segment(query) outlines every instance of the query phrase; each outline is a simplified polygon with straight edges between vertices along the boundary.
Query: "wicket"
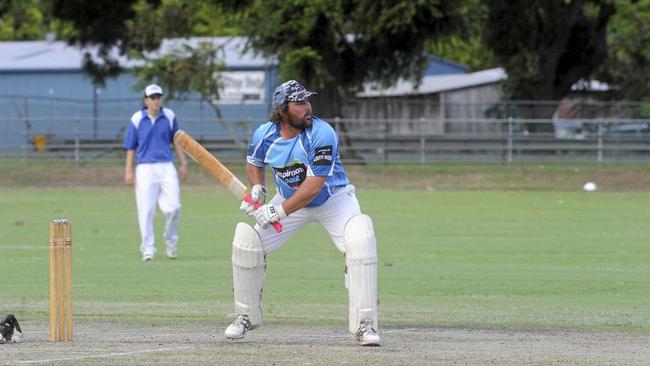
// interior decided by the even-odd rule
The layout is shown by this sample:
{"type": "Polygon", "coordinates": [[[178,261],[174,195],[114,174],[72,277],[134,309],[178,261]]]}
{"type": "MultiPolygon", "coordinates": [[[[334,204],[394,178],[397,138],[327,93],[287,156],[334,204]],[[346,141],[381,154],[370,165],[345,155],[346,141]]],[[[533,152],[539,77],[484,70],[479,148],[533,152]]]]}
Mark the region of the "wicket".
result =
{"type": "Polygon", "coordinates": [[[63,341],[73,341],[72,276],[72,240],[71,223],[66,219],[60,219],[50,221],[50,338],[50,342],[63,341]]]}

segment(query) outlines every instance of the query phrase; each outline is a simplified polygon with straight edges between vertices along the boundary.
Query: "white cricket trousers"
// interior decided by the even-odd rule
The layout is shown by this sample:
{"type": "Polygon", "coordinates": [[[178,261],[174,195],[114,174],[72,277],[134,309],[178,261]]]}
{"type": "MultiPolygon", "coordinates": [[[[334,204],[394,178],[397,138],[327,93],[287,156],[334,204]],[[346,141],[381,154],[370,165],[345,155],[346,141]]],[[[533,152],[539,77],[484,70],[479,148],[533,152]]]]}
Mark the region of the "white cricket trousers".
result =
{"type": "MultiPolygon", "coordinates": [[[[319,223],[329,234],[335,246],[341,253],[345,253],[345,247],[344,232],[345,226],[350,219],[355,216],[361,214],[360,206],[355,194],[355,187],[350,184],[336,191],[323,205],[315,207],[305,207],[291,214],[286,219],[282,219],[283,231],[277,234],[270,224],[266,229],[262,229],[259,225],[255,224],[255,230],[259,233],[265,253],[278,249],[303,226],[313,222],[319,223]]],[[[280,204],[285,199],[277,193],[270,202],[275,205],[280,204]]]]}
{"type": "Polygon", "coordinates": [[[163,237],[168,249],[175,250],[178,242],[178,230],[180,211],[180,193],[178,176],[172,161],[162,163],[144,163],[136,165],[135,180],[135,191],[138,215],[138,220],[141,236],[140,253],[156,255],[154,231],[154,218],[156,211],[156,202],[165,217],[165,223],[163,237]]]}

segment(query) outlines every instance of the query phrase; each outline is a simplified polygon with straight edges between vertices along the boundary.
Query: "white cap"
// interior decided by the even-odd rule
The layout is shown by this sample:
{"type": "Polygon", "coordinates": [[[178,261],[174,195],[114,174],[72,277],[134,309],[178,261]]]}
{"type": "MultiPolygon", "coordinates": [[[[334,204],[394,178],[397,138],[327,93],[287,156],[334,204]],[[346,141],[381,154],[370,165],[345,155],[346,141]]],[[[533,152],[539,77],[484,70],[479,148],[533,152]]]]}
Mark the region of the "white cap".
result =
{"type": "Polygon", "coordinates": [[[148,97],[156,94],[163,95],[163,91],[161,87],[156,84],[151,84],[145,88],[145,96],[148,97]]]}

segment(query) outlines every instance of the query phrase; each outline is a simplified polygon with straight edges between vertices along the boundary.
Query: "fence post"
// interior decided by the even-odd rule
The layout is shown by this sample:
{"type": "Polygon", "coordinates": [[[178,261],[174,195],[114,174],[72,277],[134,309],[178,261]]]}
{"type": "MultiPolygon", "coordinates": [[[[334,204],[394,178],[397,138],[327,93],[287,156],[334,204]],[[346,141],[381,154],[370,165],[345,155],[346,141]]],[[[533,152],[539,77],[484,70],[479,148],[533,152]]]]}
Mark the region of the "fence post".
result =
{"type": "MultiPolygon", "coordinates": [[[[390,127],[389,128],[389,123],[387,119],[384,119],[383,130],[383,140],[382,159],[383,163],[385,166],[388,162],[388,134],[390,127]]],[[[401,119],[400,121],[397,123],[401,123],[401,119]]]]}
{"type": "Polygon", "coordinates": [[[598,123],[598,129],[597,158],[597,162],[599,166],[602,165],[603,159],[603,127],[602,123],[598,123]]]}
{"type": "Polygon", "coordinates": [[[513,131],[514,133],[513,119],[512,117],[508,117],[508,124],[507,145],[507,163],[508,165],[512,164],[513,156],[513,131]]]}
{"type": "Polygon", "coordinates": [[[252,142],[253,126],[254,121],[252,117],[248,117],[247,120],[247,140],[249,146],[252,142]]]}
{"type": "Polygon", "coordinates": [[[96,140],[98,135],[98,115],[99,103],[98,99],[100,91],[99,87],[97,85],[93,84],[93,140],[96,140]]]}
{"type": "Polygon", "coordinates": [[[335,116],[337,117],[334,117],[334,125],[333,127],[337,136],[338,136],[339,144],[339,154],[341,154],[345,153],[341,150],[344,150],[348,148],[347,144],[342,142],[346,141],[344,136],[341,136],[341,132],[340,127],[341,119],[339,116],[335,116]]]}
{"type": "Polygon", "coordinates": [[[78,115],[75,119],[75,134],[74,155],[74,159],[75,163],[78,163],[80,159],[79,155],[80,143],[80,121],[78,115]]]}
{"type": "Polygon", "coordinates": [[[31,137],[30,139],[31,131],[31,124],[29,120],[28,113],[28,97],[24,96],[23,99],[23,111],[21,111],[16,107],[18,113],[23,123],[24,128],[23,133],[24,138],[22,140],[24,162],[26,165],[30,163],[31,153],[31,137]]]}
{"type": "Polygon", "coordinates": [[[424,126],[425,120],[422,116],[420,119],[419,129],[420,135],[420,165],[425,165],[426,161],[426,139],[424,133],[424,126]]]}
{"type": "Polygon", "coordinates": [[[22,147],[23,152],[24,164],[29,164],[29,151],[30,147],[28,139],[29,139],[29,130],[30,128],[28,123],[23,123],[23,131],[22,133],[23,137],[21,145],[22,147]]]}

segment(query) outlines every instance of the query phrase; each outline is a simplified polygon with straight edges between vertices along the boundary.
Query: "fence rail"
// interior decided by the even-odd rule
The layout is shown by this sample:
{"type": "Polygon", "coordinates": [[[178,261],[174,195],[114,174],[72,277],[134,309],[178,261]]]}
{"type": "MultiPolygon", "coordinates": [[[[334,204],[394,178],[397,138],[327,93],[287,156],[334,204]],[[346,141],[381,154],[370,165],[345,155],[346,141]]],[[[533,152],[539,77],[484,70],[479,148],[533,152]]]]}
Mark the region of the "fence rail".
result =
{"type": "MultiPolygon", "coordinates": [[[[405,163],[428,164],[441,161],[494,162],[509,164],[519,162],[590,162],[599,164],[647,161],[650,157],[650,120],[638,119],[577,119],[573,120],[487,119],[336,119],[330,122],[340,136],[342,154],[346,163],[405,163]],[[554,132],[534,133],[528,132],[527,127],[535,123],[551,124],[554,132]],[[478,132],[443,132],[459,130],[452,127],[459,124],[485,126],[478,132]],[[429,131],[443,131],[435,134],[429,131]]],[[[43,117],[30,117],[29,121],[17,119],[0,119],[0,126],[3,136],[0,142],[0,159],[20,159],[26,162],[41,160],[66,160],[81,164],[93,161],[119,161],[125,157],[121,145],[127,126],[123,120],[87,118],[51,118],[43,117]],[[99,134],[94,126],[98,123],[101,127],[99,134]]],[[[241,161],[246,149],[244,144],[237,144],[216,121],[194,118],[181,120],[181,127],[194,136],[211,151],[225,161],[241,161]]],[[[246,144],[258,122],[249,119],[226,120],[246,144]]]]}

